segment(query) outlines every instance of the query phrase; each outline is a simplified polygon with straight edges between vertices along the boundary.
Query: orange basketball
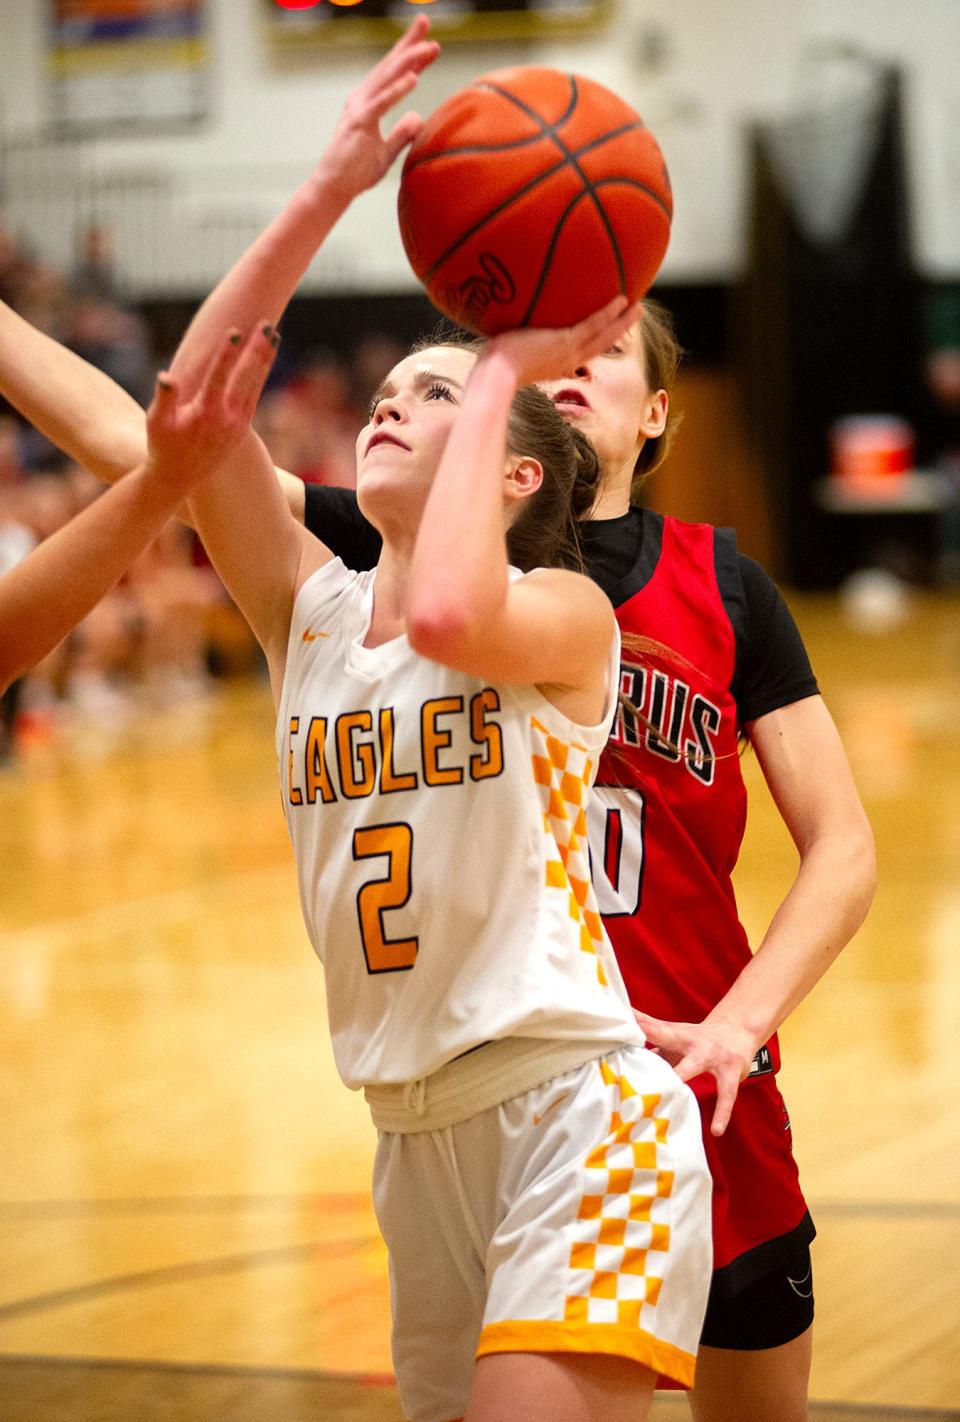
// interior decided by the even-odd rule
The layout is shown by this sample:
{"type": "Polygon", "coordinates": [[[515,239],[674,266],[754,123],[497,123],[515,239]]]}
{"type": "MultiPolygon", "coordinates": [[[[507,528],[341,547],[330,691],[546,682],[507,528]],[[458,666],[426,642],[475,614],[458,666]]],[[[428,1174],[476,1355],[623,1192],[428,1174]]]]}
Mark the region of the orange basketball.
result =
{"type": "Polygon", "coordinates": [[[515,67],[492,71],[446,100],[430,117],[408,153],[402,173],[398,207],[401,234],[408,259],[436,306],[464,327],[487,334],[524,325],[552,327],[574,324],[621,292],[634,300],[646,293],[658,270],[669,242],[672,196],[667,169],[656,141],[631,106],[600,84],[581,76],[541,67],[515,67]]]}

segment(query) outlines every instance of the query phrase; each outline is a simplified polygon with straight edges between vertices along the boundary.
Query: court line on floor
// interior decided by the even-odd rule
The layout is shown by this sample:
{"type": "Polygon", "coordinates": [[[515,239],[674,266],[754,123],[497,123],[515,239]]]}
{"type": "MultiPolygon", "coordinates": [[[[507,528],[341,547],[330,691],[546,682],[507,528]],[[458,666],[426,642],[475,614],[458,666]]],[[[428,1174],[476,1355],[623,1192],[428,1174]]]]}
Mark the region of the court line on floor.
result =
{"type": "Polygon", "coordinates": [[[182,886],[155,894],[126,899],[77,914],[3,932],[4,953],[48,951],[76,948],[78,941],[132,931],[142,934],[148,925],[150,931],[196,917],[199,912],[244,909],[281,894],[295,904],[297,897],[295,870],[291,861],[238,873],[225,874],[219,879],[205,879],[202,884],[182,886]]]}
{"type": "Polygon", "coordinates": [[[960,1218],[960,1201],[941,1201],[855,1200],[815,1200],[809,1202],[811,1214],[818,1216],[826,1216],[858,1218],[869,1218],[884,1217],[902,1219],[919,1219],[923,1220],[960,1218]]]}
{"type": "Polygon", "coordinates": [[[7,1354],[0,1351],[0,1368],[5,1365],[99,1368],[132,1371],[146,1370],[202,1376],[245,1377],[297,1381],[329,1381],[352,1383],[362,1386],[393,1386],[395,1381],[393,1374],[370,1371],[337,1371],[299,1367],[250,1367],[234,1364],[190,1363],[167,1360],[89,1357],[81,1355],[7,1354]]]}
{"type": "Polygon", "coordinates": [[[379,1234],[332,1241],[316,1240],[296,1245],[249,1251],[105,1278],[13,1301],[0,1305],[0,1329],[7,1321],[137,1289],[158,1287],[301,1260],[322,1252],[324,1259],[353,1254],[364,1248],[379,1244],[379,1234]]]}
{"type": "MultiPolygon", "coordinates": [[[[61,1355],[4,1354],[0,1351],[0,1371],[6,1368],[46,1367],[66,1371],[72,1368],[94,1371],[112,1371],[156,1373],[189,1377],[224,1378],[235,1380],[345,1384],[373,1388],[394,1387],[395,1380],[390,1373],[337,1371],[305,1368],[254,1368],[237,1365],[190,1363],[162,1360],[92,1357],[61,1355]]],[[[841,1414],[850,1418],[874,1418],[907,1419],[911,1422],[953,1422],[960,1417],[959,1410],[897,1404],[875,1404],[843,1402],[819,1399],[808,1403],[812,1418],[822,1413],[841,1414]]],[[[657,1394],[659,1407],[674,1406],[686,1415],[686,1399],[657,1394]]]]}
{"type": "Polygon", "coordinates": [[[14,1220],[105,1217],[182,1215],[197,1214],[229,1214],[249,1212],[298,1212],[321,1209],[333,1213],[348,1213],[371,1210],[372,1204],[370,1192],[329,1194],[305,1194],[174,1196],[89,1199],[48,1199],[0,1201],[0,1223],[8,1219],[14,1220]]]}

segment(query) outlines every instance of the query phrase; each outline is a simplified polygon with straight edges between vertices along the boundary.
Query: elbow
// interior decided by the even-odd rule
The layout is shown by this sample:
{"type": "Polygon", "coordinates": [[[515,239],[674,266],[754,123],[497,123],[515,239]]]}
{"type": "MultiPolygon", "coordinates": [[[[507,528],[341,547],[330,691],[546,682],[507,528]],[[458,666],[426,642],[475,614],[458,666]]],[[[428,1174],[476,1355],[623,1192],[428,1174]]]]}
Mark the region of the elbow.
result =
{"type": "Polygon", "coordinates": [[[877,885],[877,865],[873,832],[864,814],[844,837],[844,852],[841,863],[836,864],[836,870],[845,884],[851,912],[858,926],[866,917],[874,897],[877,885]]]}
{"type": "Polygon", "coordinates": [[[444,665],[457,666],[462,659],[466,649],[470,644],[473,631],[472,620],[462,606],[454,602],[437,599],[420,608],[412,607],[408,620],[407,635],[413,650],[420,655],[444,665]]]}
{"type": "Polygon", "coordinates": [[[873,834],[869,824],[864,817],[864,822],[857,848],[857,861],[859,873],[859,880],[864,903],[864,916],[870,906],[875,894],[878,879],[876,853],[873,834]]]}

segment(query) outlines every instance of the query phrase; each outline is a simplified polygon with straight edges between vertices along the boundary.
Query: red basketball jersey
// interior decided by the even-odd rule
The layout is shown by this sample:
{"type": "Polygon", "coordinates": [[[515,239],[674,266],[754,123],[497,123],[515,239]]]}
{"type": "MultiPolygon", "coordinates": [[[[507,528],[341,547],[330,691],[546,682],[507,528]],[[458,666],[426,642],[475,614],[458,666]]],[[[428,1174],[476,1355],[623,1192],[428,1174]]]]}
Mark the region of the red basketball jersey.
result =
{"type": "MultiPolygon", "coordinates": [[[[746,794],[740,768],[737,709],[731,688],[736,658],[735,632],[721,592],[739,587],[738,555],[732,532],[644,514],[662,525],[662,543],[650,576],[615,609],[624,641],[621,691],[651,725],[624,709],[601,761],[590,827],[593,877],[599,904],[632,1001],[646,1012],[668,1020],[700,1022],[727,992],[750,958],[750,947],[739,919],[731,877],[741,846],[746,821],[746,794]],[[659,640],[669,651],[630,651],[630,635],[659,640]]],[[[707,1133],[716,1093],[712,1076],[692,1082],[704,1112],[705,1138],[714,1179],[714,1267],[721,1270],[742,1259],[725,1280],[734,1292],[776,1264],[770,1246],[814,1234],[798,1184],[786,1113],[773,1077],[780,1061],[775,1037],[757,1055],[754,1074],[742,1086],[728,1134],[718,1142],[707,1133]]]]}

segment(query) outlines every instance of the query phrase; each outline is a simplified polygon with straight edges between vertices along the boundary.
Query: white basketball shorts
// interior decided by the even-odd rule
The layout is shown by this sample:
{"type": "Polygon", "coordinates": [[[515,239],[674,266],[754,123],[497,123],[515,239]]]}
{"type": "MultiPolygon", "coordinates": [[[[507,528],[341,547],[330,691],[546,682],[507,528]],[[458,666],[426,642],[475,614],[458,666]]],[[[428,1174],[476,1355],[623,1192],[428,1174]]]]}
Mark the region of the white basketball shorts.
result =
{"type": "Polygon", "coordinates": [[[626,1046],[445,1129],[408,1133],[380,1132],[374,1175],[374,1202],[389,1253],[393,1317],[393,1360],[408,1422],[448,1422],[465,1414],[476,1358],[494,1352],[606,1353],[627,1357],[690,1387],[711,1274],[710,1181],[703,1151],[700,1116],[693,1094],[660,1057],[640,1047],[626,1046]]]}

